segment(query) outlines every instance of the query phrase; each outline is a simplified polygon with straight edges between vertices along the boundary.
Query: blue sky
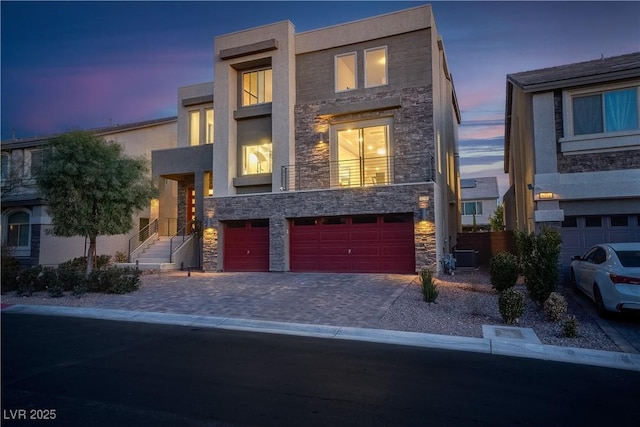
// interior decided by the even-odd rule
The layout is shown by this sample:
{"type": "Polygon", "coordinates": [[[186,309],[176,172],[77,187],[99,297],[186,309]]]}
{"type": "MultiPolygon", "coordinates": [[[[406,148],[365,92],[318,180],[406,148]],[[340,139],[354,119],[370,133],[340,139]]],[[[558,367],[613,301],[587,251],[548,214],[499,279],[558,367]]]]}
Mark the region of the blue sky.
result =
{"type": "Polygon", "coordinates": [[[462,112],[462,124],[459,129],[462,177],[499,176],[501,194],[506,190],[506,178],[502,172],[502,152],[504,128],[505,82],[506,74],[640,51],[640,2],[474,1],[442,1],[428,2],[396,1],[300,1],[92,2],[39,2],[2,0],[1,5],[1,139],[39,136],[80,128],[85,129],[176,115],[177,87],[213,80],[213,40],[214,36],[289,19],[299,32],[351,21],[425,4],[431,4],[438,30],[442,36],[462,112]]]}

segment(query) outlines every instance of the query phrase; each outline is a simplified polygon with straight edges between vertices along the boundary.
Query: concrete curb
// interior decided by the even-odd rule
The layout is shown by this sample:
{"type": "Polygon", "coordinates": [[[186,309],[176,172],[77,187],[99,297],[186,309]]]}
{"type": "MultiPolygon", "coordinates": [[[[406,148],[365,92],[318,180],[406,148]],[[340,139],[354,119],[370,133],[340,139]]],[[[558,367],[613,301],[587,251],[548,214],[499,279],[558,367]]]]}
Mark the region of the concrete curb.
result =
{"type": "Polygon", "coordinates": [[[640,355],[634,354],[548,345],[504,339],[464,337],[375,329],[292,323],[256,320],[167,313],[128,311],[124,310],[32,305],[11,305],[2,308],[2,313],[74,317],[96,319],[197,327],[280,334],[319,338],[359,341],[473,352],[537,359],[636,371],[640,371],[640,355]]]}

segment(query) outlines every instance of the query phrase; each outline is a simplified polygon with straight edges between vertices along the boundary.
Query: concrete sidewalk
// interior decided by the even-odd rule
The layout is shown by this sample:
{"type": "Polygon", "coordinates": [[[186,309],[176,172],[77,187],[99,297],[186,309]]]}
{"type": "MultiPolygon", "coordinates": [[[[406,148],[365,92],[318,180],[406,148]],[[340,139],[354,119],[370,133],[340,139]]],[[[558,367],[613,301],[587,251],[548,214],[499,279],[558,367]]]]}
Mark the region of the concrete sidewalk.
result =
{"type": "MultiPolygon", "coordinates": [[[[233,318],[179,314],[130,311],[126,310],[29,305],[10,305],[2,308],[2,313],[75,317],[117,321],[138,322],[195,327],[212,328],[292,335],[330,339],[362,341],[429,348],[486,353],[499,355],[530,358],[611,368],[640,371],[640,355],[605,351],[546,345],[510,337],[493,334],[490,338],[475,338],[363,328],[279,322],[233,318]]],[[[511,330],[525,329],[527,328],[503,328],[511,330]]]]}

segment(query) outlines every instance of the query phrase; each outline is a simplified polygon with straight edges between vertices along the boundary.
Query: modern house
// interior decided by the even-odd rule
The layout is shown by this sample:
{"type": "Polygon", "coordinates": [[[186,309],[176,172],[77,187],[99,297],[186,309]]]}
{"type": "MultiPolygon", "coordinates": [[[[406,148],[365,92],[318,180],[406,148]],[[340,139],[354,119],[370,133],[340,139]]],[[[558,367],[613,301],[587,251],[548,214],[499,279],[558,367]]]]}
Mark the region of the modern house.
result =
{"type": "MultiPolygon", "coordinates": [[[[40,138],[20,139],[3,141],[1,145],[2,163],[1,167],[2,245],[8,248],[24,266],[43,265],[54,266],[73,258],[85,256],[88,243],[81,237],[70,238],[53,236],[47,233],[52,221],[46,211],[47,204],[46,198],[39,194],[36,185],[37,166],[42,162],[42,149],[53,136],[40,138]]],[[[176,126],[176,117],[160,119],[90,130],[91,132],[122,145],[126,154],[133,157],[145,157],[149,159],[153,149],[175,146],[176,126]]],[[[114,256],[117,252],[128,253],[130,239],[137,240],[139,230],[144,228],[152,218],[156,218],[157,200],[147,209],[136,214],[133,223],[139,225],[128,235],[102,236],[97,239],[97,253],[114,256]]],[[[170,191],[164,193],[171,195],[170,191]]]]}
{"type": "Polygon", "coordinates": [[[461,179],[461,219],[463,231],[486,230],[490,230],[490,224],[489,219],[495,211],[498,205],[499,194],[497,177],[480,177],[474,178],[461,179]]]}
{"type": "Polygon", "coordinates": [[[549,68],[507,75],[504,169],[509,174],[510,188],[504,197],[506,228],[533,231],[545,225],[560,229],[562,237],[562,263],[566,270],[572,256],[582,253],[595,243],[610,242],[640,241],[640,52],[549,68]]]}
{"type": "Polygon", "coordinates": [[[430,6],[423,6],[299,34],[288,20],[214,38],[214,82],[179,89],[178,148],[153,153],[153,175],[178,183],[178,204],[159,210],[166,217],[177,216],[180,228],[194,219],[203,222],[202,267],[209,271],[383,272],[414,273],[423,266],[436,267],[441,256],[450,252],[460,228],[457,130],[460,114],[442,40],[438,34],[430,6]]]}

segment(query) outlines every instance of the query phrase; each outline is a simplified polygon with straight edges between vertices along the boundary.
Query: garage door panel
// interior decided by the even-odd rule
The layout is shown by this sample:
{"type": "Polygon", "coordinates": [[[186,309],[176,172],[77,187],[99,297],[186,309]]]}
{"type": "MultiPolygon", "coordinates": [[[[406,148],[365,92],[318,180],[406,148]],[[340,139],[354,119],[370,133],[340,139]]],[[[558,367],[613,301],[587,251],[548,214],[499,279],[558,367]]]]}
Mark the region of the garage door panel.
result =
{"type": "Polygon", "coordinates": [[[371,215],[355,217],[338,217],[326,219],[319,218],[315,219],[293,220],[290,229],[291,271],[372,272],[415,273],[415,250],[413,220],[413,214],[396,214],[392,217],[387,215],[371,215]],[[303,250],[311,246],[318,251],[303,250]]]}
{"type": "Polygon", "coordinates": [[[269,228],[266,220],[258,220],[256,221],[236,221],[225,223],[224,234],[224,271],[269,271],[269,228]]]}

